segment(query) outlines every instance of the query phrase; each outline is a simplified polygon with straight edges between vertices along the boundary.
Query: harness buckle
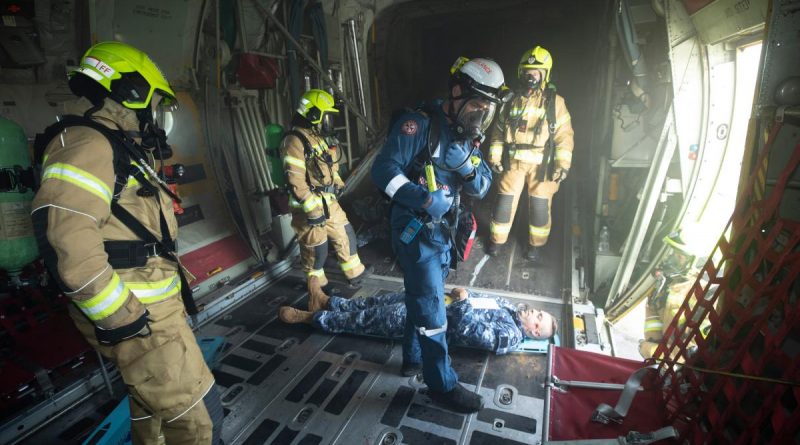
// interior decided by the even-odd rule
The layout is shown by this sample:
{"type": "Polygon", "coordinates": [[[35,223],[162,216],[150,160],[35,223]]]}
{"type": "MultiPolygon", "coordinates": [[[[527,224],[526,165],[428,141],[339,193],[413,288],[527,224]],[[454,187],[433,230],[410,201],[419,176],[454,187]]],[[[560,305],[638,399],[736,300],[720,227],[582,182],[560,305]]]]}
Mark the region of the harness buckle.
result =
{"type": "Polygon", "coordinates": [[[147,243],[143,245],[146,251],[145,257],[149,258],[159,256],[160,254],[158,247],[159,247],[157,243],[147,243]]]}

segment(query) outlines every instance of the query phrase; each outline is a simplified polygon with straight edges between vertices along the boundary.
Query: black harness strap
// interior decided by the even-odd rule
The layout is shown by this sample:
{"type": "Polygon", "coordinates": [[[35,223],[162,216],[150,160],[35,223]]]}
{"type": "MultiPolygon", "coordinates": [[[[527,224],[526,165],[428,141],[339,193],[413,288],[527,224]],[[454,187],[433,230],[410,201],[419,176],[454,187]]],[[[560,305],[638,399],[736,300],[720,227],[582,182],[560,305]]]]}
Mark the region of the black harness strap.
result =
{"type": "MultiPolygon", "coordinates": [[[[111,203],[111,212],[141,240],[112,240],[104,242],[104,249],[108,255],[108,261],[112,268],[119,269],[145,266],[148,257],[161,256],[176,263],[181,281],[181,295],[185,308],[190,315],[198,314],[198,310],[188,283],[176,253],[176,244],[169,236],[169,229],[162,209],[159,202],[159,214],[162,239],[158,240],[141,222],[117,202],[122,191],[125,187],[129,176],[133,176],[147,192],[146,196],[158,196],[158,188],[150,182],[143,171],[131,163],[132,155],[142,159],[146,158],[145,151],[121,130],[114,130],[85,116],[66,115],[58,122],[46,128],[44,132],[36,135],[34,146],[34,162],[41,167],[44,160],[44,151],[50,142],[68,127],[81,126],[92,128],[105,136],[110,143],[113,153],[113,166],[115,177],[114,190],[111,203]]],[[[52,260],[57,258],[54,251],[48,256],[40,241],[40,251],[52,260]]],[[[36,226],[46,231],[46,220],[36,226]]],[[[37,234],[37,238],[45,236],[37,234]]],[[[62,283],[59,277],[57,282],[62,283]]]]}
{"type": "MultiPolygon", "coordinates": [[[[316,162],[308,162],[317,156],[308,138],[300,131],[293,129],[285,133],[284,137],[292,135],[298,138],[304,146],[304,158],[306,162],[306,182],[312,192],[328,193],[337,194],[338,191],[333,182],[334,181],[333,168],[333,159],[326,153],[327,158],[322,158],[328,167],[332,183],[321,186],[313,186],[311,183],[311,177],[309,173],[310,163],[315,167],[315,177],[317,181],[324,184],[324,174],[319,168],[316,162]]],[[[329,218],[330,214],[326,200],[323,196],[322,203],[325,217],[329,218]]],[[[300,201],[299,197],[294,196],[295,200],[300,201]]],[[[288,190],[293,194],[290,185],[288,190]]]]}
{"type": "Polygon", "coordinates": [[[539,181],[547,180],[552,182],[555,163],[555,141],[554,139],[556,127],[555,104],[555,96],[556,92],[554,87],[548,87],[545,91],[545,108],[548,132],[548,138],[545,144],[543,155],[543,163],[538,170],[536,176],[539,181]]]}
{"type": "Polygon", "coordinates": [[[169,230],[162,209],[159,210],[162,239],[160,240],[153,234],[137,219],[129,212],[117,203],[115,201],[111,206],[112,214],[118,219],[148,246],[149,245],[156,246],[160,251],[153,250],[161,256],[175,262],[178,266],[178,272],[181,282],[181,296],[185,307],[189,315],[194,315],[200,312],[198,309],[193,297],[192,291],[186,278],[179,260],[175,252],[176,248],[174,241],[169,236],[169,230]]]}

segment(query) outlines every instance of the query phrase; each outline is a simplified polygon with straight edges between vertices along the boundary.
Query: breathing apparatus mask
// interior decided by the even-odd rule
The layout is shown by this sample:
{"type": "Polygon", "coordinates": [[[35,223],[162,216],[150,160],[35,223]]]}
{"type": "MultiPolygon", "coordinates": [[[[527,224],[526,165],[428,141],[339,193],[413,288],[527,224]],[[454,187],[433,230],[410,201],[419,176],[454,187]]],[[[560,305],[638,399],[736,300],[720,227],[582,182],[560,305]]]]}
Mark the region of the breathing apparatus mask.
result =
{"type": "Polygon", "coordinates": [[[450,96],[451,109],[448,114],[452,122],[451,128],[456,135],[462,139],[475,141],[479,144],[484,140],[486,131],[489,127],[494,117],[498,105],[508,102],[513,97],[509,89],[492,89],[476,83],[471,85],[467,82],[461,84],[462,93],[458,96],[450,96]],[[453,109],[455,100],[461,100],[458,109],[453,109]]]}
{"type": "Polygon", "coordinates": [[[151,108],[149,107],[138,111],[137,115],[139,119],[140,127],[141,147],[152,153],[156,160],[165,160],[173,157],[173,150],[167,142],[167,132],[172,128],[172,112],[176,110],[176,105],[163,100],[159,97],[154,96],[153,100],[157,101],[155,106],[151,108]]]}
{"type": "Polygon", "coordinates": [[[520,80],[524,89],[525,87],[529,92],[538,89],[542,85],[543,76],[541,75],[537,78],[534,74],[529,72],[524,72],[520,80]]]}

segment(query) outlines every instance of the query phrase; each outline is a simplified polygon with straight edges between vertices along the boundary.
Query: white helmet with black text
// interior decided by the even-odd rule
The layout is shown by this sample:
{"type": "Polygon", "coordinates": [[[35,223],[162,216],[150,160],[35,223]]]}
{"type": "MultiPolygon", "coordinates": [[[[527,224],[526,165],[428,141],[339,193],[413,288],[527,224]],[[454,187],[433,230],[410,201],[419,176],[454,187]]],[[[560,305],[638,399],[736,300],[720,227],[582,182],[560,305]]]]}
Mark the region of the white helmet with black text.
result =
{"type": "Polygon", "coordinates": [[[450,107],[448,114],[453,123],[453,128],[457,135],[467,137],[471,139],[483,139],[484,133],[491,123],[498,105],[508,102],[512,95],[510,91],[505,85],[502,70],[498,64],[491,59],[483,58],[469,59],[465,57],[459,57],[450,69],[451,74],[449,83],[450,89],[450,107]],[[460,88],[460,92],[457,97],[453,95],[453,89],[457,84],[460,88]],[[453,101],[461,101],[457,110],[453,101]]]}

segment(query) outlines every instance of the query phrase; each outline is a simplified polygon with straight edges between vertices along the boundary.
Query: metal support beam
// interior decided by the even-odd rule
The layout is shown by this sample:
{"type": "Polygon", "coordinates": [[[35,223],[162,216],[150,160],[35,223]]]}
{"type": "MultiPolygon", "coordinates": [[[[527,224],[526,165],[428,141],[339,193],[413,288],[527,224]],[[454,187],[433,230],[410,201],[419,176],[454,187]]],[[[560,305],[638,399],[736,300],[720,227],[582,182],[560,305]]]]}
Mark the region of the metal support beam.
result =
{"type": "Polygon", "coordinates": [[[371,123],[345,95],[343,91],[338,87],[334,81],[328,74],[315,60],[292,36],[290,32],[285,27],[273,14],[257,2],[253,2],[253,5],[278,28],[285,37],[314,69],[319,73],[324,82],[334,90],[341,98],[347,107],[357,118],[363,122],[367,131],[372,134],[375,134],[371,123]]]}
{"type": "Polygon", "coordinates": [[[668,111],[654,157],[643,190],[641,200],[631,227],[631,231],[625,243],[625,249],[611,287],[607,296],[604,308],[610,308],[627,285],[638,261],[639,255],[652,218],[653,212],[661,194],[661,190],[675,150],[677,145],[677,139],[674,126],[674,109],[672,105],[668,111]]]}

